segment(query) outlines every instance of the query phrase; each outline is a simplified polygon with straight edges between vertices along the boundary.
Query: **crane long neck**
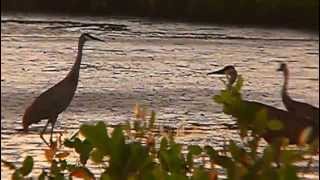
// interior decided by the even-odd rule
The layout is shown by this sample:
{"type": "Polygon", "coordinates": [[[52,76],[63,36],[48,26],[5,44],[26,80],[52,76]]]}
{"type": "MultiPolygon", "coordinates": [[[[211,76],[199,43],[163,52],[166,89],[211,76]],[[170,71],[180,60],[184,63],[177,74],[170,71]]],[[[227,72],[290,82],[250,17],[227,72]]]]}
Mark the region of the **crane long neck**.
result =
{"type": "Polygon", "coordinates": [[[72,78],[71,79],[76,81],[77,84],[78,81],[80,68],[82,57],[82,52],[84,44],[84,40],[83,42],[81,39],[79,39],[78,48],[77,56],[73,66],[71,70],[67,76],[68,78],[72,78]]]}
{"type": "Polygon", "coordinates": [[[282,92],[282,94],[287,96],[287,92],[288,84],[289,73],[287,68],[286,67],[283,71],[284,75],[284,82],[282,92]]]}

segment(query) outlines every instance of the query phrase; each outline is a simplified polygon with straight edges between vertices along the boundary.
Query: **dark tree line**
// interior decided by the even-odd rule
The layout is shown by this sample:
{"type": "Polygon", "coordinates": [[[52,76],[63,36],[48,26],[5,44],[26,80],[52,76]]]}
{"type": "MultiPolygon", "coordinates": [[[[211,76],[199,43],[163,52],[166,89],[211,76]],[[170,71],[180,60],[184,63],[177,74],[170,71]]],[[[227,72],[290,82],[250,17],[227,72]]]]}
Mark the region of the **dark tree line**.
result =
{"type": "Polygon", "coordinates": [[[5,0],[1,2],[2,10],[6,12],[10,11],[29,12],[67,13],[74,14],[80,13],[94,15],[128,15],[177,19],[214,22],[231,23],[246,23],[278,25],[290,25],[318,29],[319,25],[319,0],[5,0]]]}

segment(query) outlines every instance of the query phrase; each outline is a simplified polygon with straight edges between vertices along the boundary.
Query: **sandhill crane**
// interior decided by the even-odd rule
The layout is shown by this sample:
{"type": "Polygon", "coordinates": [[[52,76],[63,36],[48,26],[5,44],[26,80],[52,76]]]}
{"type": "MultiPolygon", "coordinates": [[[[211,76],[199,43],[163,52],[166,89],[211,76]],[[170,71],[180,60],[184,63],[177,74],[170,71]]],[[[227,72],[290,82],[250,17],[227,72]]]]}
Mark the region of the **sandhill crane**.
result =
{"type": "Polygon", "coordinates": [[[281,63],[279,69],[278,67],[277,71],[282,71],[284,76],[284,82],[283,87],[281,92],[282,96],[282,99],[283,103],[288,111],[291,112],[295,113],[298,116],[306,117],[312,121],[317,123],[318,125],[319,123],[319,108],[317,108],[309,104],[303,102],[299,102],[292,99],[289,95],[287,91],[289,78],[289,72],[287,64],[283,63],[281,63]]]}
{"type": "Polygon", "coordinates": [[[222,74],[226,75],[227,80],[228,82],[227,87],[231,87],[236,80],[238,75],[237,71],[235,70],[234,66],[228,65],[226,66],[222,69],[208,73],[207,75],[218,74],[222,74]]]}
{"type": "Polygon", "coordinates": [[[80,65],[81,63],[83,46],[87,40],[91,40],[104,41],[92,36],[87,33],[83,33],[79,38],[78,47],[78,52],[74,64],[72,68],[65,78],[52,87],[47,90],[35,99],[32,103],[25,111],[22,122],[24,131],[27,132],[29,125],[39,122],[44,119],[49,119],[40,134],[41,139],[49,146],[48,142],[44,139],[43,135],[46,130],[49,123],[51,123],[50,143],[52,144],[52,135],[55,124],[59,114],[65,110],[69,105],[73,98],[77,87],[79,77],[80,65]]]}
{"type": "MultiPolygon", "coordinates": [[[[300,144],[300,137],[304,130],[309,127],[315,128],[313,123],[307,120],[303,117],[298,117],[291,113],[259,102],[243,100],[242,103],[247,107],[251,109],[261,110],[265,110],[269,119],[277,119],[283,124],[283,128],[279,130],[267,130],[262,136],[268,143],[272,143],[276,138],[283,137],[288,138],[290,144],[300,144]]],[[[237,78],[237,72],[234,66],[229,65],[220,70],[208,73],[208,75],[215,74],[223,74],[227,76],[228,80],[228,88],[234,83],[237,78]]],[[[311,138],[308,142],[312,139],[316,138],[316,133],[313,133],[311,138]]],[[[236,114],[232,114],[233,116],[237,116],[236,114]]]]}

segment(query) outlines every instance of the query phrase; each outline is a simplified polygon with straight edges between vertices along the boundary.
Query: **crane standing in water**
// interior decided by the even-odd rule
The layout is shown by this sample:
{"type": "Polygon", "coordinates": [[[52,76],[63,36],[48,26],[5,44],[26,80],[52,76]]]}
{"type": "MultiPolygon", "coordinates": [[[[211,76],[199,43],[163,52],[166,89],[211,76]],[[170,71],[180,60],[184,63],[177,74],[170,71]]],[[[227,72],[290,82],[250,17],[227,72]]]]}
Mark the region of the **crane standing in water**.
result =
{"type": "Polygon", "coordinates": [[[50,143],[52,143],[52,137],[54,126],[57,120],[59,114],[67,108],[71,102],[74,96],[77,86],[79,77],[80,65],[81,63],[83,46],[87,40],[91,40],[104,41],[92,36],[87,33],[82,33],[79,39],[78,46],[78,51],[76,59],[74,64],[72,68],[65,78],[55,85],[44,92],[38,97],[32,103],[25,111],[22,122],[24,131],[27,132],[29,125],[39,122],[44,119],[48,119],[47,123],[43,129],[40,134],[41,139],[49,146],[48,142],[44,139],[43,135],[46,130],[49,123],[51,123],[50,143]]]}
{"type": "Polygon", "coordinates": [[[281,63],[279,69],[276,70],[278,71],[282,71],[284,76],[284,82],[283,87],[281,92],[282,96],[283,103],[288,111],[292,112],[298,116],[306,117],[312,121],[317,123],[318,125],[319,123],[319,108],[317,108],[309,104],[303,102],[299,102],[292,99],[289,95],[287,91],[289,78],[289,72],[288,67],[285,63],[281,63]]]}
{"type": "MultiPolygon", "coordinates": [[[[307,120],[305,117],[299,117],[294,114],[288,112],[259,102],[243,100],[244,105],[249,108],[254,108],[252,109],[260,110],[264,109],[267,113],[268,119],[277,119],[283,124],[283,128],[279,130],[267,130],[262,136],[268,143],[272,143],[276,139],[280,137],[284,137],[289,139],[290,144],[300,144],[300,137],[305,129],[309,127],[316,128],[312,122],[307,120]]],[[[237,72],[234,66],[229,65],[220,70],[208,73],[208,75],[217,74],[223,74],[227,76],[228,82],[227,87],[231,87],[237,78],[237,72]]],[[[313,139],[317,137],[317,133],[313,133],[311,139],[308,139],[308,142],[313,139]]],[[[234,113],[233,115],[237,116],[234,113]]]]}

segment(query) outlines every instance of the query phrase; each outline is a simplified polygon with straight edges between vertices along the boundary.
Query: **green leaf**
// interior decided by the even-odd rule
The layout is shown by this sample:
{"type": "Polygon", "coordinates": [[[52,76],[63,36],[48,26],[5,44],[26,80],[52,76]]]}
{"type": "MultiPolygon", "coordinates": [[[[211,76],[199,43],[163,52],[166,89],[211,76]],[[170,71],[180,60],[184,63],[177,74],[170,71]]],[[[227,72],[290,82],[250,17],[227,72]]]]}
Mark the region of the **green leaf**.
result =
{"type": "Polygon", "coordinates": [[[200,147],[200,146],[195,145],[192,145],[188,146],[188,148],[189,153],[191,153],[193,155],[197,155],[201,154],[202,150],[200,147]]]}
{"type": "Polygon", "coordinates": [[[148,151],[146,147],[141,145],[140,143],[139,143],[136,142],[128,144],[129,148],[128,154],[129,152],[129,157],[126,165],[129,173],[131,174],[132,173],[137,175],[141,177],[142,176],[150,176],[150,174],[152,170],[154,167],[154,163],[148,153],[148,151]]]}
{"type": "Polygon", "coordinates": [[[253,129],[255,134],[261,135],[268,129],[266,129],[268,125],[269,122],[268,121],[267,113],[265,109],[262,109],[257,112],[256,113],[256,117],[254,121],[252,122],[253,126],[252,129],[253,129]]]}
{"type": "Polygon", "coordinates": [[[239,160],[244,153],[244,150],[236,145],[233,141],[230,141],[229,150],[232,156],[235,160],[239,160]]]}
{"type": "Polygon", "coordinates": [[[167,171],[163,170],[163,168],[159,165],[157,166],[152,170],[152,174],[153,174],[155,178],[156,176],[156,179],[164,180],[167,175],[167,171]]]}
{"type": "Polygon", "coordinates": [[[50,172],[52,173],[50,174],[57,175],[62,172],[59,171],[61,171],[59,167],[58,162],[55,160],[54,159],[51,163],[50,172]]]}
{"type": "Polygon", "coordinates": [[[221,96],[222,95],[215,95],[214,97],[213,95],[213,99],[216,103],[220,104],[223,104],[223,100],[221,96]]]}
{"type": "Polygon", "coordinates": [[[267,125],[269,126],[267,127],[271,130],[279,130],[283,128],[283,126],[282,122],[281,122],[278,120],[270,120],[267,125]]]}
{"type": "Polygon", "coordinates": [[[244,164],[236,163],[234,165],[234,170],[233,172],[235,177],[241,179],[241,177],[243,177],[248,171],[248,169],[247,168],[242,165],[244,164]]]}
{"type": "Polygon", "coordinates": [[[237,80],[235,87],[236,92],[240,92],[241,89],[243,85],[244,80],[243,79],[241,75],[238,75],[237,80]]]}
{"type": "Polygon", "coordinates": [[[176,144],[172,142],[168,148],[168,146],[166,138],[163,138],[161,142],[160,147],[159,158],[161,166],[165,171],[168,171],[172,173],[183,174],[184,174],[186,169],[185,168],[186,166],[184,157],[182,153],[181,152],[181,145],[177,144],[176,144]]]}
{"type": "Polygon", "coordinates": [[[20,169],[16,169],[12,175],[11,179],[14,180],[23,180],[23,177],[19,170],[20,169]]]}
{"type": "Polygon", "coordinates": [[[248,144],[247,144],[250,149],[250,152],[249,152],[252,158],[255,159],[256,159],[258,155],[257,150],[259,143],[259,142],[261,138],[260,136],[255,136],[252,140],[248,141],[248,144]]]}
{"type": "Polygon", "coordinates": [[[281,161],[286,164],[292,164],[301,160],[303,160],[303,157],[304,153],[298,150],[284,150],[280,153],[282,153],[280,159],[281,157],[281,161]]]}
{"type": "Polygon", "coordinates": [[[188,145],[188,151],[189,151],[187,155],[187,163],[191,168],[193,164],[193,159],[192,159],[194,155],[198,155],[201,154],[202,150],[199,146],[194,145],[190,145],[189,147],[188,145]]]}
{"type": "Polygon", "coordinates": [[[156,114],[153,110],[151,113],[151,115],[149,123],[149,129],[152,129],[154,125],[154,123],[156,119],[156,114]]]}
{"type": "Polygon", "coordinates": [[[123,134],[122,129],[121,127],[117,127],[113,130],[111,139],[112,143],[112,146],[121,146],[119,147],[117,148],[121,148],[125,143],[125,139],[123,134]]]}
{"type": "Polygon", "coordinates": [[[108,138],[106,126],[103,122],[99,122],[95,125],[81,125],[80,130],[81,134],[83,134],[93,146],[97,148],[104,154],[108,154],[108,150],[110,147],[109,136],[108,138]]]}
{"type": "Polygon", "coordinates": [[[296,167],[292,166],[293,165],[290,165],[286,166],[281,167],[280,171],[279,169],[279,174],[280,178],[278,179],[289,180],[297,180],[299,179],[297,175],[297,171],[296,167]]]}
{"type": "Polygon", "coordinates": [[[101,180],[112,180],[112,179],[109,174],[105,173],[102,173],[100,179],[101,180]]]}
{"type": "Polygon", "coordinates": [[[268,167],[270,167],[274,158],[275,155],[273,149],[272,150],[271,146],[267,146],[264,150],[262,158],[263,166],[268,167]]]}
{"type": "Polygon", "coordinates": [[[47,173],[43,170],[40,175],[39,174],[38,180],[45,180],[45,178],[47,175],[47,173]]]}
{"type": "Polygon", "coordinates": [[[186,175],[177,173],[173,173],[167,178],[165,179],[170,180],[188,180],[188,177],[186,175]]]}
{"type": "Polygon", "coordinates": [[[248,136],[248,127],[245,125],[242,124],[244,123],[238,125],[240,132],[240,137],[243,138],[248,136]]]}
{"type": "Polygon", "coordinates": [[[96,163],[101,163],[103,158],[104,158],[104,156],[102,152],[97,149],[94,149],[91,153],[91,160],[96,163]]]}
{"type": "Polygon", "coordinates": [[[161,140],[160,145],[160,152],[163,151],[165,151],[167,149],[168,145],[168,143],[167,138],[163,137],[161,140]]]}
{"type": "Polygon", "coordinates": [[[207,172],[202,168],[198,168],[200,169],[195,169],[193,175],[191,179],[194,180],[209,180],[209,176],[208,172],[207,172]]]}
{"type": "Polygon", "coordinates": [[[79,145],[77,148],[79,149],[77,149],[80,155],[80,161],[84,166],[89,158],[90,152],[92,151],[93,147],[91,143],[86,139],[80,144],[79,145]]]}
{"type": "Polygon", "coordinates": [[[64,146],[69,148],[73,148],[74,146],[74,140],[66,139],[64,141],[64,146]]]}
{"type": "Polygon", "coordinates": [[[33,158],[31,156],[27,156],[24,161],[23,160],[22,166],[19,170],[20,172],[23,176],[27,176],[32,170],[33,166],[33,158]]]}
{"type": "Polygon", "coordinates": [[[56,176],[52,179],[55,180],[65,180],[65,179],[64,175],[60,172],[54,175],[56,176]]]}
{"type": "Polygon", "coordinates": [[[219,165],[225,168],[226,169],[232,169],[232,168],[234,165],[234,161],[230,158],[226,156],[222,156],[218,155],[215,159],[215,162],[219,165]]]}
{"type": "Polygon", "coordinates": [[[67,161],[65,160],[59,160],[60,166],[60,168],[62,171],[67,169],[68,165],[67,161]]]}
{"type": "Polygon", "coordinates": [[[141,132],[143,129],[141,125],[141,121],[137,120],[133,122],[133,126],[134,130],[138,131],[136,132],[141,132]]]}
{"type": "Polygon", "coordinates": [[[205,146],[204,149],[209,157],[212,162],[213,160],[213,163],[218,155],[218,152],[213,149],[213,148],[209,146],[205,146]]]}

